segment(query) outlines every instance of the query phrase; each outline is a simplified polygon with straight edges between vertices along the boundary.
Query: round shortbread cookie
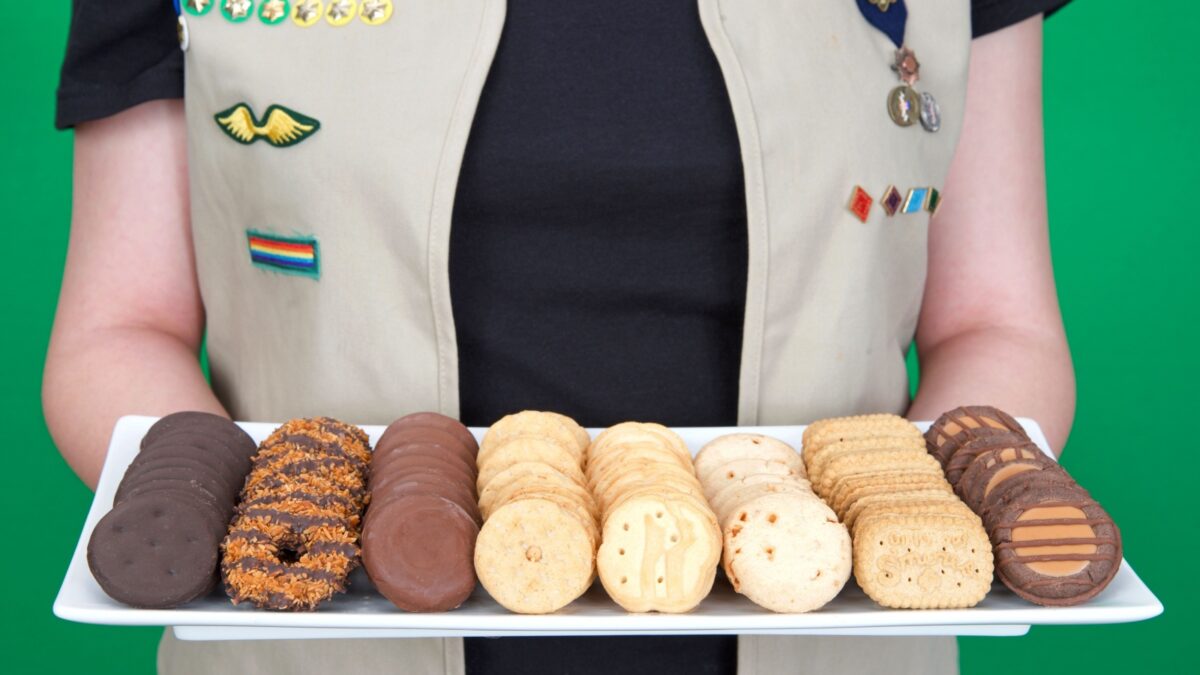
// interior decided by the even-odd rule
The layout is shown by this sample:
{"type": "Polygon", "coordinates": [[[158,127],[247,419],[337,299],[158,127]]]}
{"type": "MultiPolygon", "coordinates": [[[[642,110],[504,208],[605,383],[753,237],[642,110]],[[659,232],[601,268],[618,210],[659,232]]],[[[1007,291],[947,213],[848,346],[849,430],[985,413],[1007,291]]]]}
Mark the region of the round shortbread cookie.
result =
{"type": "Polygon", "coordinates": [[[805,468],[800,456],[791,446],[777,439],[760,434],[734,433],[718,437],[706,444],[697,454],[694,462],[696,474],[703,475],[713,468],[729,461],[740,459],[750,459],[773,460],[784,462],[799,475],[805,475],[805,468]]]}
{"type": "Polygon", "coordinates": [[[493,478],[508,467],[521,462],[538,462],[548,465],[584,486],[585,481],[577,459],[559,443],[544,438],[528,436],[518,436],[509,439],[492,449],[487,459],[480,462],[477,489],[482,492],[493,478]]]}
{"type": "Polygon", "coordinates": [[[688,473],[695,473],[692,464],[669,448],[662,445],[641,441],[642,442],[620,443],[610,445],[607,454],[591,457],[587,467],[587,472],[590,480],[594,480],[603,474],[633,462],[642,461],[662,462],[674,464],[688,473]]]}
{"type": "Polygon", "coordinates": [[[494,511],[479,532],[475,550],[475,568],[481,584],[498,603],[511,611],[527,614],[551,613],[568,605],[586,591],[593,577],[594,559],[592,543],[585,527],[576,517],[553,502],[540,499],[527,499],[511,503],[494,511]]]}
{"type": "Polygon", "coordinates": [[[485,434],[478,454],[481,467],[488,452],[514,436],[534,436],[553,439],[558,442],[574,456],[577,464],[582,464],[588,445],[577,433],[578,425],[572,420],[556,413],[527,410],[505,416],[492,425],[485,434]]]}
{"type": "Polygon", "coordinates": [[[826,504],[807,487],[791,481],[780,483],[759,482],[739,486],[736,490],[725,492],[722,501],[711,501],[714,510],[718,516],[718,522],[723,525],[732,512],[747,502],[771,494],[795,494],[815,501],[823,505],[826,504]]]}
{"type": "MultiPolygon", "coordinates": [[[[480,513],[486,519],[490,512],[511,500],[513,495],[524,490],[535,489],[568,495],[585,507],[592,520],[597,519],[599,514],[592,494],[569,479],[554,477],[545,473],[529,475],[509,481],[502,487],[493,492],[489,501],[480,500],[480,513]]],[[[493,480],[489,488],[498,481],[493,480]]]]}
{"type": "Polygon", "coordinates": [[[721,553],[721,536],[713,521],[711,512],[680,496],[643,494],[626,500],[608,513],[597,558],[597,567],[601,581],[609,594],[621,607],[632,612],[657,611],[671,613],[687,612],[700,603],[710,592],[721,553]]]}
{"type": "Polygon", "coordinates": [[[705,496],[711,499],[722,488],[730,483],[737,482],[749,475],[756,474],[773,473],[784,477],[799,478],[798,473],[785,462],[771,460],[749,459],[740,459],[727,462],[713,467],[700,477],[700,482],[705,492],[705,496]]]}
{"type": "Polygon", "coordinates": [[[640,460],[624,465],[612,467],[607,471],[592,479],[591,488],[598,494],[607,492],[612,484],[619,479],[630,476],[637,476],[647,479],[652,479],[662,476],[671,477],[695,485],[698,489],[699,483],[695,476],[681,467],[671,462],[657,462],[645,460],[640,460]]]}
{"type": "Polygon", "coordinates": [[[703,502],[704,498],[699,485],[669,476],[661,476],[650,479],[645,479],[634,475],[625,480],[615,484],[609,493],[597,494],[597,498],[601,505],[602,512],[607,511],[627,496],[636,492],[660,492],[666,494],[683,494],[703,502]]]}
{"type": "Polygon", "coordinates": [[[550,488],[529,487],[524,489],[518,490],[507,496],[504,502],[498,501],[494,510],[498,511],[506,505],[520,501],[534,499],[548,501],[557,505],[576,518],[583,524],[588,533],[594,549],[599,545],[600,532],[598,523],[587,506],[576,497],[550,488]]]}
{"type": "Polygon", "coordinates": [[[669,428],[657,423],[624,422],[608,428],[596,436],[588,450],[589,455],[598,457],[606,454],[610,446],[626,443],[643,441],[662,445],[672,450],[690,465],[692,460],[692,454],[681,437],[669,428]]]}
{"type": "Polygon", "coordinates": [[[820,608],[837,596],[851,574],[851,539],[846,529],[824,503],[796,495],[776,493],[758,497],[738,507],[724,529],[723,567],[735,590],[761,606],[776,612],[806,612],[820,608]]]}
{"type": "Polygon", "coordinates": [[[695,477],[690,467],[684,467],[670,457],[642,455],[637,455],[625,461],[614,461],[594,469],[590,466],[587,472],[588,485],[594,489],[599,485],[610,481],[615,477],[635,468],[644,468],[661,472],[674,472],[680,475],[695,477]]]}
{"type": "Polygon", "coordinates": [[[485,490],[479,494],[478,503],[481,511],[490,510],[494,505],[494,501],[498,493],[509,484],[514,482],[535,479],[542,483],[567,486],[572,485],[582,488],[584,487],[562,472],[547,465],[539,462],[518,462],[497,473],[489,482],[485,490]]]}

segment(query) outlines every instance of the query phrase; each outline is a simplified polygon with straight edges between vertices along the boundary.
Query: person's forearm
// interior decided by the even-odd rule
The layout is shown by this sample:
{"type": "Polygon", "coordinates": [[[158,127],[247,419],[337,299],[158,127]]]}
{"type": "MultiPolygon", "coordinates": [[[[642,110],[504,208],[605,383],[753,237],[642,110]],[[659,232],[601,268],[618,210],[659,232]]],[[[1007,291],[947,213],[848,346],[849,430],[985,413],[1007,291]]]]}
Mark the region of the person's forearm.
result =
{"type": "Polygon", "coordinates": [[[921,375],[918,393],[909,410],[909,419],[933,420],[944,412],[961,405],[982,404],[995,406],[1014,415],[1033,418],[1040,424],[1054,452],[1060,453],[1069,435],[1075,411],[1075,378],[1069,351],[1064,341],[1051,337],[1035,336],[1004,328],[987,328],[963,333],[947,339],[921,354],[921,375]]]}
{"type": "Polygon", "coordinates": [[[43,404],[48,427],[62,454],[82,481],[94,489],[98,481],[113,426],[120,416],[132,414],[160,415],[179,410],[200,410],[221,414],[225,412],[206,382],[193,349],[178,338],[152,329],[131,327],[99,330],[83,339],[52,339],[43,384],[43,404]]]}

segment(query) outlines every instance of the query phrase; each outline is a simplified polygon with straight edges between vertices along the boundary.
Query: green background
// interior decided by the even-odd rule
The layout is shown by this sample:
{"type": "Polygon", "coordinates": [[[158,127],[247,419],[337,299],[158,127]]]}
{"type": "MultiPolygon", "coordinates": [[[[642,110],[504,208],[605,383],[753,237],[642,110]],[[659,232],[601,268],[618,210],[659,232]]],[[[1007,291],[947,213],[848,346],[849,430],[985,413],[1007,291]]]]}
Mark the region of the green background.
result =
{"type": "MultiPolygon", "coordinates": [[[[1167,607],[1163,617],[1133,625],[1037,628],[1024,638],[970,638],[961,640],[963,672],[1166,672],[1187,670],[1195,627],[1197,527],[1190,500],[1200,468],[1192,424],[1197,415],[1200,268],[1195,261],[1200,245],[1200,138],[1196,35],[1200,22],[1200,3],[1178,0],[1147,2],[1079,0],[1048,22],[1046,32],[1046,126],[1052,243],[1061,300],[1078,373],[1079,413],[1063,462],[1106,506],[1122,526],[1127,557],[1167,607]]],[[[58,455],[46,431],[40,408],[40,374],[64,258],[70,214],[71,134],[53,131],[54,94],[71,4],[62,0],[13,6],[0,21],[0,58],[6,77],[0,115],[0,215],[5,273],[0,340],[0,390],[5,420],[14,432],[4,438],[10,468],[0,474],[8,531],[2,570],[9,598],[4,604],[1,669],[10,672],[152,673],[158,630],[85,626],[56,620],[50,609],[91,497],[58,455]]],[[[987,251],[970,252],[983,262],[987,251]]]]}

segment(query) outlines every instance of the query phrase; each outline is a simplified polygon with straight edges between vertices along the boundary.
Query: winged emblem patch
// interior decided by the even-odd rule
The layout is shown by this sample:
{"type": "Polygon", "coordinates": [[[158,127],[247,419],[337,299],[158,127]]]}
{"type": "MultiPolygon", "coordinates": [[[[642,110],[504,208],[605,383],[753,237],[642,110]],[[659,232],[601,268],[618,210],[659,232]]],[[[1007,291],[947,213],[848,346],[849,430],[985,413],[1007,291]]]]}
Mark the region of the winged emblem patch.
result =
{"type": "Polygon", "coordinates": [[[268,107],[260,120],[256,120],[253,112],[247,103],[238,103],[232,107],[216,114],[214,117],[219,127],[230,137],[240,143],[248,145],[262,138],[275,147],[288,147],[301,142],[320,130],[320,121],[280,105],[272,105],[268,107]]]}

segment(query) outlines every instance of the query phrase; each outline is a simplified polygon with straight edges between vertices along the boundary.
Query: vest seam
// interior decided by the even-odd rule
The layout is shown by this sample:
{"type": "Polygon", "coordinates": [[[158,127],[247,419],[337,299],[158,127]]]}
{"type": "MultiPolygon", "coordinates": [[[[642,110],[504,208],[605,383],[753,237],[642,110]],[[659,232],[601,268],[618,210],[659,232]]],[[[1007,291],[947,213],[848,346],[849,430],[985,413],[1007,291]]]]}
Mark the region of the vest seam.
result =
{"type": "Polygon", "coordinates": [[[738,397],[738,425],[753,425],[759,423],[762,356],[764,347],[769,265],[769,222],[761,147],[756,111],[744,69],[725,30],[720,0],[699,0],[701,20],[723,74],[737,128],[745,178],[748,239],[748,273],[738,397]]]}
{"type": "Polygon", "coordinates": [[[455,417],[459,415],[457,359],[457,342],[449,288],[449,244],[457,182],[479,99],[498,44],[506,9],[505,0],[488,0],[480,15],[479,26],[468,66],[461,80],[452,115],[443,143],[433,189],[426,246],[426,257],[431,312],[437,356],[437,398],[439,412],[455,417]],[[453,153],[451,148],[458,148],[461,152],[453,153]],[[489,28],[496,28],[489,37],[489,28]],[[487,67],[479,68],[485,60],[487,67]]]}

